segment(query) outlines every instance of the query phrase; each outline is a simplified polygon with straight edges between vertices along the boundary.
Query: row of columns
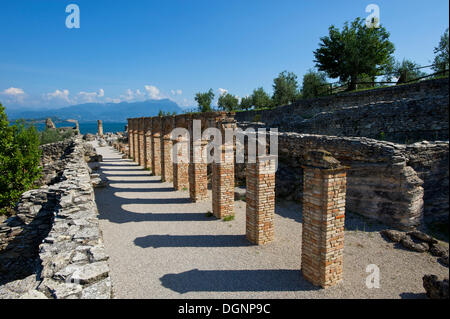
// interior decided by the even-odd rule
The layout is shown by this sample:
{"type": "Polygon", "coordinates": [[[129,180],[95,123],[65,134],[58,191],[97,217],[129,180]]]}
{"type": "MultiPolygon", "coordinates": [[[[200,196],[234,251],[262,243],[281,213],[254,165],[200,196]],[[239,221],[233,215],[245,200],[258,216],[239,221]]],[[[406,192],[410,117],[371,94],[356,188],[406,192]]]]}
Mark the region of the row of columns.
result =
{"type": "MultiPolygon", "coordinates": [[[[197,161],[209,141],[194,138],[194,120],[200,120],[202,133],[208,127],[217,127],[224,133],[228,129],[234,129],[236,125],[233,113],[219,112],[145,118],[128,119],[128,135],[129,139],[128,156],[145,168],[151,170],[153,175],[160,176],[162,181],[172,182],[175,190],[189,190],[190,199],[194,202],[206,201],[208,197],[207,162],[197,161]],[[189,149],[189,161],[175,163],[172,159],[172,147],[176,143],[179,157],[189,149]],[[172,138],[172,131],[175,127],[189,130],[189,140],[182,136],[172,138]]],[[[304,177],[302,246],[302,272],[305,278],[314,284],[324,287],[333,286],[342,280],[344,237],[345,198],[346,188],[346,169],[325,150],[309,152],[303,165],[304,177]]],[[[246,236],[249,241],[260,246],[274,241],[275,183],[275,159],[268,157],[257,157],[256,163],[246,163],[246,236]]],[[[212,205],[214,217],[221,218],[234,215],[234,152],[226,152],[234,149],[234,142],[222,141],[220,150],[221,162],[212,162],[212,205]],[[224,158],[231,155],[233,158],[224,158]]]]}

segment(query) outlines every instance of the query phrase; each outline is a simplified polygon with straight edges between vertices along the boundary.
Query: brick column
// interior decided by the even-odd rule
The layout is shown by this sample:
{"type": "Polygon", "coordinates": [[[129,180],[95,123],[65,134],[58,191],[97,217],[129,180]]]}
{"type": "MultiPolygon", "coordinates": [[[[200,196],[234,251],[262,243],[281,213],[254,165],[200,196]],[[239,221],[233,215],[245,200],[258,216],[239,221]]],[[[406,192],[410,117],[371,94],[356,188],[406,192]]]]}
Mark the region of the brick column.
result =
{"type": "MultiPolygon", "coordinates": [[[[173,184],[175,190],[187,190],[189,186],[188,168],[189,166],[188,162],[189,158],[189,141],[188,136],[180,136],[173,140],[174,147],[176,146],[177,153],[178,157],[178,163],[173,162],[173,184]],[[184,161],[183,155],[187,155],[186,161],[184,161]]],[[[190,115],[176,115],[175,118],[175,128],[183,128],[187,129],[187,123],[190,119],[190,115]]]]}
{"type": "Polygon", "coordinates": [[[145,169],[150,169],[151,171],[152,164],[151,166],[152,160],[151,162],[152,155],[151,130],[152,122],[151,118],[147,117],[145,118],[144,119],[144,165],[145,169]]]}
{"type": "Polygon", "coordinates": [[[302,243],[302,260],[301,265],[303,276],[313,284],[325,288],[332,286],[342,281],[343,269],[344,231],[346,184],[346,167],[341,166],[339,162],[326,151],[321,150],[309,152],[306,156],[306,163],[304,167],[303,214],[302,243]]]}
{"type": "Polygon", "coordinates": [[[128,158],[133,158],[134,150],[134,141],[133,132],[132,119],[128,119],[128,141],[129,145],[128,154],[128,158]]]}
{"type": "Polygon", "coordinates": [[[247,174],[246,183],[247,187],[246,194],[246,238],[252,243],[260,245],[274,241],[274,222],[275,200],[275,159],[268,156],[262,156],[257,158],[256,163],[247,163],[246,168],[247,174]]]}
{"type": "Polygon", "coordinates": [[[172,144],[171,133],[174,127],[174,116],[164,116],[161,121],[161,181],[166,182],[173,182],[173,171],[172,150],[172,144]]]}
{"type": "Polygon", "coordinates": [[[144,123],[144,119],[143,117],[138,119],[139,131],[139,165],[141,166],[145,166],[145,143],[144,138],[145,134],[144,123]]]}
{"type": "Polygon", "coordinates": [[[160,139],[161,131],[160,133],[161,127],[161,117],[153,117],[152,120],[152,171],[155,176],[160,176],[161,174],[161,146],[160,139]]]}
{"type": "Polygon", "coordinates": [[[201,116],[193,116],[188,124],[190,136],[190,150],[188,174],[189,176],[189,187],[190,199],[194,202],[200,202],[208,199],[208,195],[207,188],[208,184],[207,177],[207,165],[206,160],[204,157],[203,151],[207,143],[206,141],[202,141],[201,136],[202,128],[204,128],[205,123],[201,116]],[[194,120],[201,120],[202,124],[200,126],[200,136],[194,136],[194,120]]]}
{"type": "Polygon", "coordinates": [[[134,149],[133,158],[135,163],[138,163],[139,159],[139,152],[140,152],[139,147],[139,143],[138,124],[138,120],[136,117],[134,120],[133,118],[134,135],[133,133],[134,143],[134,149]]]}
{"type": "Polygon", "coordinates": [[[231,120],[226,122],[226,120],[217,122],[217,127],[222,131],[222,143],[220,151],[221,153],[221,161],[219,162],[214,161],[212,164],[212,203],[213,213],[215,217],[220,219],[225,217],[234,215],[234,148],[233,135],[229,135],[232,137],[230,141],[225,140],[226,131],[233,131],[235,127],[235,122],[231,120]]]}

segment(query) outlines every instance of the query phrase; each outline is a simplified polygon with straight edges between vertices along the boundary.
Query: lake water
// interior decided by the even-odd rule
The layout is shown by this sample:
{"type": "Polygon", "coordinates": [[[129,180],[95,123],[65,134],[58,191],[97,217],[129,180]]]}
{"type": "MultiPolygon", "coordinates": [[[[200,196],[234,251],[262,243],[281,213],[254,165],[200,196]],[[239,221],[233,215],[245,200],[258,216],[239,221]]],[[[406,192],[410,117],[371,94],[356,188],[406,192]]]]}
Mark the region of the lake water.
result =
{"type": "MultiPolygon", "coordinates": [[[[119,132],[123,132],[125,131],[125,127],[128,123],[114,123],[104,122],[103,125],[103,132],[106,133],[110,132],[113,133],[119,132]]],[[[91,133],[92,134],[96,134],[97,132],[97,123],[80,123],[79,125],[81,134],[91,133]]],[[[56,127],[75,127],[74,123],[70,123],[66,122],[68,123],[55,123],[56,127]]],[[[43,123],[38,123],[40,124],[35,124],[36,128],[40,131],[44,130],[45,128],[45,124],[43,123]]]]}

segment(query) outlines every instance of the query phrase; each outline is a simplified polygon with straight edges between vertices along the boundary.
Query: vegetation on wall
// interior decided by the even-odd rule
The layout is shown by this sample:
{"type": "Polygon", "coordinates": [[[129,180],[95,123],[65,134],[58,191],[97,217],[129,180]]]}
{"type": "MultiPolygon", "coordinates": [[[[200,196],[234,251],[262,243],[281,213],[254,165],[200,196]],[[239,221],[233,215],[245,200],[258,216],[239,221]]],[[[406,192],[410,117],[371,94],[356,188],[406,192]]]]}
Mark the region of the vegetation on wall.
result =
{"type": "Polygon", "coordinates": [[[42,145],[62,141],[73,136],[74,132],[70,130],[64,130],[52,129],[46,128],[45,130],[38,133],[39,137],[39,144],[42,145]]]}

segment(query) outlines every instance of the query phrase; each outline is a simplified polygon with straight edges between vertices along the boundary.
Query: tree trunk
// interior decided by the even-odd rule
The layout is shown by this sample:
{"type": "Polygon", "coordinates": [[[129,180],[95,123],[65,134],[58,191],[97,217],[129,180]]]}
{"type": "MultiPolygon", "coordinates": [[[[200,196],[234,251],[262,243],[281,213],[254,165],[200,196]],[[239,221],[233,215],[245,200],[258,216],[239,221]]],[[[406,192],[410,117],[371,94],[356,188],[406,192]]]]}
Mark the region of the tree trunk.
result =
{"type": "Polygon", "coordinates": [[[357,76],[351,76],[350,82],[349,84],[348,91],[352,91],[357,89],[357,76]]]}

